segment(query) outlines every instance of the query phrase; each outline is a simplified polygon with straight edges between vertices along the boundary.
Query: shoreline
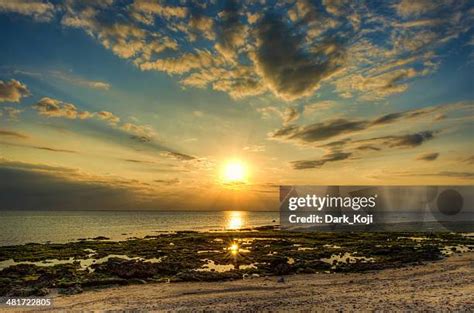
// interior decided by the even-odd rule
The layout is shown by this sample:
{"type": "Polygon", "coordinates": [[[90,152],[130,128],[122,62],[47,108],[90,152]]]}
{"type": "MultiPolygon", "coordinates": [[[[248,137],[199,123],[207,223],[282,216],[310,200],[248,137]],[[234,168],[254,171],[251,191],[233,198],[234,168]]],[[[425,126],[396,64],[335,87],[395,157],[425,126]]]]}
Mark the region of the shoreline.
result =
{"type": "Polygon", "coordinates": [[[404,311],[408,310],[427,311],[468,311],[474,309],[474,283],[474,252],[468,252],[461,255],[455,255],[442,260],[413,266],[360,273],[307,274],[287,275],[284,283],[277,282],[277,277],[264,277],[252,279],[220,282],[197,282],[161,283],[115,287],[107,289],[90,291],[75,295],[61,295],[54,297],[52,307],[43,310],[119,310],[182,311],[244,311],[267,310],[273,311],[304,310],[333,311],[337,310],[354,311],[376,310],[381,311],[404,311]]]}
{"type": "Polygon", "coordinates": [[[448,233],[327,233],[288,232],[280,230],[268,229],[257,231],[217,232],[181,232],[174,234],[161,234],[147,238],[116,242],[105,240],[86,241],[63,244],[35,244],[0,247],[0,296],[24,297],[82,293],[90,290],[121,285],[143,284],[159,282],[186,282],[201,281],[216,282],[240,280],[245,277],[271,277],[296,274],[331,273],[352,273],[405,267],[442,259],[446,256],[474,250],[474,237],[462,234],[448,233]]]}
{"type": "Polygon", "coordinates": [[[474,227],[472,215],[467,215],[452,221],[446,221],[435,219],[411,215],[407,212],[399,212],[394,216],[370,225],[323,224],[285,225],[282,221],[282,216],[276,211],[225,211],[213,212],[211,223],[209,219],[211,211],[132,211],[109,212],[114,214],[114,227],[100,227],[96,225],[107,225],[109,217],[102,211],[1,211],[9,213],[3,216],[5,220],[5,228],[0,235],[0,247],[32,243],[47,244],[47,243],[62,244],[94,239],[96,237],[106,237],[113,241],[125,241],[131,239],[138,239],[163,233],[172,233],[180,231],[211,232],[247,231],[258,228],[273,227],[279,227],[283,230],[292,231],[316,231],[321,232],[348,231],[373,232],[378,231],[417,232],[421,230],[428,232],[470,232],[474,227]],[[131,216],[135,222],[130,225],[131,216]],[[29,221],[26,225],[25,220],[29,221]]]}

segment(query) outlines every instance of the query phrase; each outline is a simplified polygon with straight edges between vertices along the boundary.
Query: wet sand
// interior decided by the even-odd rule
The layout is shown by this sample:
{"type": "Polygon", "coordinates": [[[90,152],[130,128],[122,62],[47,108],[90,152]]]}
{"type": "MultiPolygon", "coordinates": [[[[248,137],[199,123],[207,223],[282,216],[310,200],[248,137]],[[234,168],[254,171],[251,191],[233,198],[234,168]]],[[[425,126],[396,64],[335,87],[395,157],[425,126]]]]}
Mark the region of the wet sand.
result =
{"type": "Polygon", "coordinates": [[[418,266],[361,273],[349,273],[297,275],[285,276],[285,282],[277,282],[279,277],[264,277],[234,281],[220,282],[153,284],[126,286],[86,292],[76,295],[54,297],[54,310],[136,310],[159,311],[186,311],[201,310],[221,311],[225,310],[240,311],[268,310],[275,311],[301,310],[322,311],[346,310],[353,311],[378,310],[386,311],[399,310],[436,311],[474,311],[474,253],[470,252],[460,255],[456,255],[440,261],[418,266]]]}

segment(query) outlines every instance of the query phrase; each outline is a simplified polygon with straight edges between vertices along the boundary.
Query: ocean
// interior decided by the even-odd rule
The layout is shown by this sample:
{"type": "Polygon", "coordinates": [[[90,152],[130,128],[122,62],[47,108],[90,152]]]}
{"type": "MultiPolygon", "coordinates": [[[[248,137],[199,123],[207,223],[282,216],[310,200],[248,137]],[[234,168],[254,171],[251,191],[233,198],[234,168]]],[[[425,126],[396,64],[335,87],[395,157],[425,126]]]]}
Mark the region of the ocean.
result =
{"type": "Polygon", "coordinates": [[[257,212],[235,211],[203,212],[183,212],[129,211],[0,211],[0,246],[30,243],[43,243],[47,242],[60,243],[101,236],[105,236],[113,240],[125,240],[132,237],[142,238],[148,235],[156,235],[162,232],[189,230],[199,231],[218,230],[227,230],[279,224],[279,212],[257,212]]]}
{"type": "MultiPolygon", "coordinates": [[[[181,231],[206,231],[213,230],[217,231],[232,230],[280,224],[280,212],[217,211],[213,212],[190,212],[126,211],[0,211],[0,246],[30,243],[62,243],[101,236],[116,240],[125,240],[133,237],[142,238],[148,235],[156,235],[164,232],[181,231]]],[[[414,222],[433,222],[445,219],[446,216],[436,216],[429,212],[422,213],[408,212],[391,212],[384,215],[384,222],[400,224],[414,222]]],[[[474,215],[470,212],[465,212],[449,218],[452,222],[471,222],[467,229],[471,233],[473,230],[474,215]]],[[[429,231],[433,228],[422,227],[413,231],[429,231]]]]}

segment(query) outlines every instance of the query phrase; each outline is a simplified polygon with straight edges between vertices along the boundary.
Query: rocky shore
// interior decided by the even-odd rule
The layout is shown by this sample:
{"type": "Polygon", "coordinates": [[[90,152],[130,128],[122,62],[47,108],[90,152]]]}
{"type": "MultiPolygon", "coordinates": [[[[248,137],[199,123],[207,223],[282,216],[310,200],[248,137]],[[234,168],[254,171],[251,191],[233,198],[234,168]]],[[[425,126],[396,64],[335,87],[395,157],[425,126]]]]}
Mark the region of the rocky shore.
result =
{"type": "Polygon", "coordinates": [[[48,296],[59,294],[76,294],[88,291],[125,285],[144,284],[148,286],[181,282],[218,282],[248,280],[264,277],[275,281],[278,277],[298,274],[371,272],[391,268],[408,268],[429,262],[441,260],[450,255],[472,251],[474,247],[474,238],[469,234],[442,233],[310,233],[288,232],[272,229],[227,232],[179,232],[117,242],[94,239],[61,244],[32,244],[0,247],[0,295],[9,297],[48,296]]]}
{"type": "Polygon", "coordinates": [[[276,277],[264,277],[251,279],[219,282],[191,282],[156,284],[149,284],[145,286],[126,286],[86,292],[81,294],[68,296],[58,296],[53,299],[54,306],[50,309],[65,311],[87,310],[192,311],[244,311],[248,312],[261,311],[307,311],[330,312],[339,311],[364,312],[369,311],[394,312],[411,312],[415,311],[428,312],[472,312],[474,308],[474,252],[451,256],[443,260],[415,266],[377,271],[367,271],[363,273],[325,273],[284,276],[284,283],[276,277]]]}

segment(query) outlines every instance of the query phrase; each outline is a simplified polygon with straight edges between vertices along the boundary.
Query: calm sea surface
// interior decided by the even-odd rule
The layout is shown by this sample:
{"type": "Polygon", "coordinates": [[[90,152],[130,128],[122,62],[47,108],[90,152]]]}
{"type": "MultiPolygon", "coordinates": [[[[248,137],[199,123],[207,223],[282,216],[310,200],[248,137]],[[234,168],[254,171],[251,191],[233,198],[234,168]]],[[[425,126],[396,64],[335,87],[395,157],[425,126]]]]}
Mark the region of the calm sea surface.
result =
{"type": "MultiPolygon", "coordinates": [[[[234,211],[210,212],[163,212],[141,211],[132,212],[114,211],[0,211],[0,246],[21,244],[33,242],[38,243],[52,242],[61,243],[100,236],[104,236],[114,240],[125,240],[132,237],[141,238],[148,235],[156,235],[163,232],[186,230],[202,231],[215,230],[229,230],[279,224],[280,220],[279,212],[256,212],[234,211]]],[[[441,220],[446,217],[438,217],[428,212],[422,214],[410,212],[406,213],[392,213],[385,214],[385,222],[396,223],[401,223],[421,221],[427,222],[441,220]]],[[[470,212],[450,217],[450,221],[474,222],[474,215],[470,212]]],[[[431,229],[418,229],[422,231],[431,229]]]]}
{"type": "Polygon", "coordinates": [[[161,232],[184,230],[204,231],[209,230],[226,230],[268,225],[277,225],[279,221],[279,212],[252,212],[234,211],[212,212],[158,212],[142,211],[138,212],[82,211],[69,212],[65,211],[0,211],[0,245],[12,245],[32,242],[39,243],[49,242],[61,243],[86,238],[91,238],[99,236],[104,236],[114,240],[124,240],[130,237],[143,237],[147,235],[155,235],[161,232]]]}

